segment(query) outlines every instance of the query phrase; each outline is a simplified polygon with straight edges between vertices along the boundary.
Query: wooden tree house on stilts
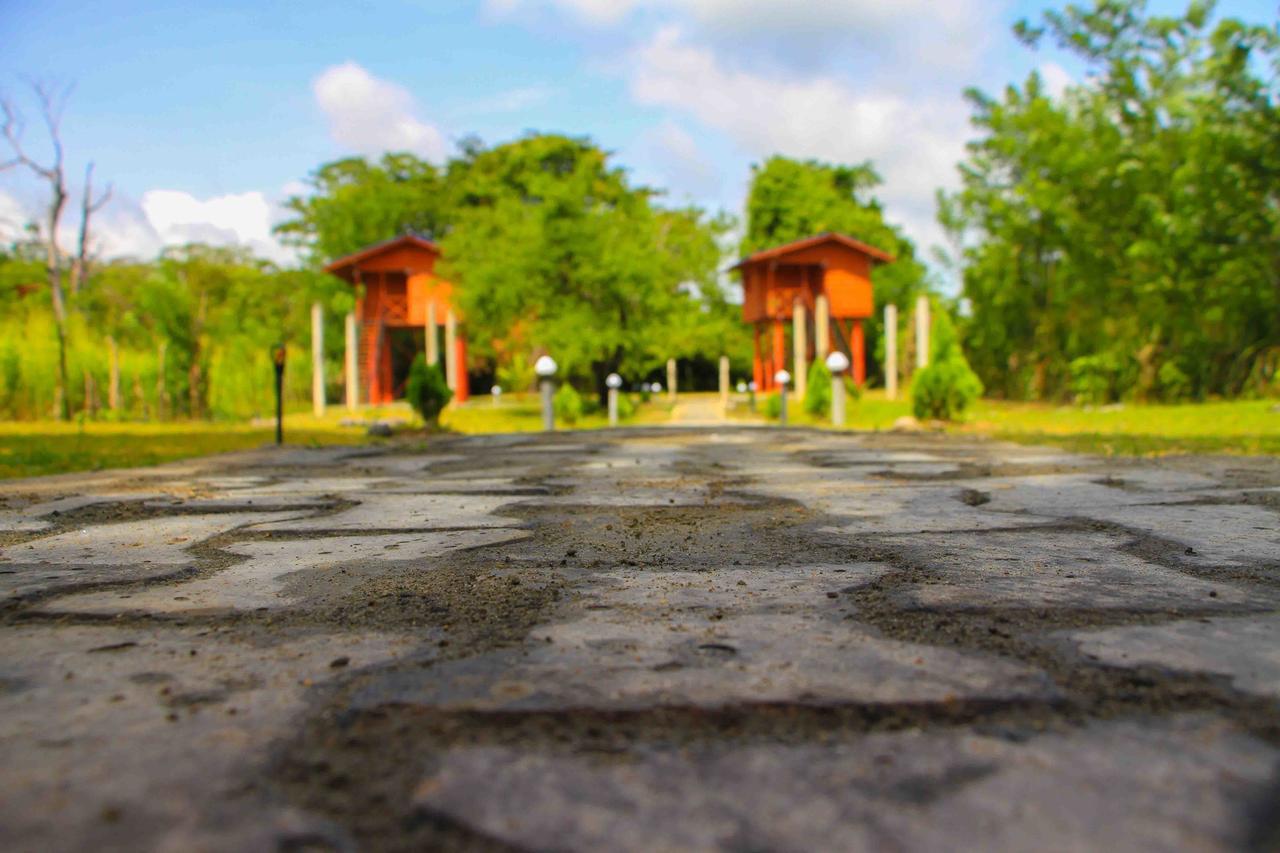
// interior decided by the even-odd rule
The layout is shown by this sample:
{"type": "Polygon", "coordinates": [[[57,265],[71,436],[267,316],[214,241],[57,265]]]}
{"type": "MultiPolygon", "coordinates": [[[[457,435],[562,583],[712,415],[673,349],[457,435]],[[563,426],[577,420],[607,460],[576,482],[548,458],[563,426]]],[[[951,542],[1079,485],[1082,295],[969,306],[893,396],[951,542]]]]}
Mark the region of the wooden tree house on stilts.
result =
{"type": "Polygon", "coordinates": [[[740,271],[744,290],[743,315],[754,331],[753,378],[760,391],[775,388],[774,375],[783,368],[793,373],[797,393],[803,397],[808,366],[814,359],[825,359],[833,347],[844,351],[851,361],[853,379],[859,386],[866,382],[866,361],[863,322],[874,314],[874,302],[871,275],[875,265],[894,262],[893,256],[846,235],[827,233],[761,251],[743,259],[732,268],[740,271]],[[791,327],[792,359],[788,361],[787,326],[791,327]]]}
{"type": "Polygon", "coordinates": [[[354,286],[357,291],[355,318],[358,343],[356,384],[361,402],[384,405],[403,395],[409,367],[416,353],[425,351],[429,364],[443,358],[445,376],[457,402],[465,402],[469,395],[465,332],[460,315],[453,302],[454,285],[433,273],[441,252],[434,242],[415,235],[405,235],[367,248],[329,264],[325,270],[354,286]],[[419,346],[417,331],[424,332],[419,346]]]}

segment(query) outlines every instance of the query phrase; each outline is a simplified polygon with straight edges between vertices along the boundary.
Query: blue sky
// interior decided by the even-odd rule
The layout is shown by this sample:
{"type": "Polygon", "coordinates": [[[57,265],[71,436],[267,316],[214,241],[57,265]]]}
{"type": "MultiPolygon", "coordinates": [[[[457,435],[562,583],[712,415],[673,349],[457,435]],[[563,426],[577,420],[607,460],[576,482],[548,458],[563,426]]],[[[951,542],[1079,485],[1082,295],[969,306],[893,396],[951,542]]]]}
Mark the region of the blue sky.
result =
{"type": "MultiPolygon", "coordinates": [[[[64,139],[73,176],[92,158],[100,178],[114,182],[117,196],[102,215],[98,243],[105,254],[151,255],[165,244],[193,239],[245,243],[266,255],[289,258],[269,234],[284,200],[317,164],[342,156],[405,147],[439,161],[464,134],[497,143],[532,129],[589,135],[609,149],[639,180],[668,190],[671,197],[740,213],[751,164],[774,152],[842,161],[874,160],[887,181],[880,192],[890,216],[926,247],[942,238],[933,220],[933,188],[955,186],[955,168],[969,130],[961,90],[971,84],[992,90],[1039,67],[1057,85],[1080,75],[1080,66],[1052,49],[1031,53],[1014,41],[1008,27],[1021,16],[1036,16],[1044,4],[1021,0],[408,0],[396,2],[69,2],[65,0],[0,0],[0,90],[24,104],[22,75],[76,84],[64,118],[64,139]]],[[[12,171],[0,175],[0,229],[13,230],[41,202],[40,187],[12,171]]],[[[1277,6],[1269,0],[1237,0],[1220,4],[1219,12],[1274,24],[1277,6]]],[[[27,138],[38,153],[39,127],[32,125],[27,138]]],[[[1181,3],[1154,0],[1155,9],[1177,9],[1181,3]]]]}

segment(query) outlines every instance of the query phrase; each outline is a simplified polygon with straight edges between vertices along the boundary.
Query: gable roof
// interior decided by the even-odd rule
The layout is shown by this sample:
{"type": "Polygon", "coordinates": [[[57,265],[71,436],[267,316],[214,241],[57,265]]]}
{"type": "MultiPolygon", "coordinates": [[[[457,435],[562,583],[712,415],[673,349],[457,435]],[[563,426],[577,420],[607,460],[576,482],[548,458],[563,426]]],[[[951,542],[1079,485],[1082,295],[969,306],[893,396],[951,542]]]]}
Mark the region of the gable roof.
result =
{"type": "Polygon", "coordinates": [[[834,232],[827,232],[757,252],[741,260],[729,269],[738,269],[748,264],[774,259],[828,242],[834,242],[866,255],[879,263],[890,263],[896,260],[893,256],[877,248],[846,235],[834,232]]]}
{"type": "Polygon", "coordinates": [[[427,250],[437,255],[442,254],[439,246],[434,242],[416,234],[405,234],[373,245],[352,254],[333,261],[324,267],[325,272],[337,275],[343,270],[354,266],[373,257],[401,247],[410,246],[427,250]]]}

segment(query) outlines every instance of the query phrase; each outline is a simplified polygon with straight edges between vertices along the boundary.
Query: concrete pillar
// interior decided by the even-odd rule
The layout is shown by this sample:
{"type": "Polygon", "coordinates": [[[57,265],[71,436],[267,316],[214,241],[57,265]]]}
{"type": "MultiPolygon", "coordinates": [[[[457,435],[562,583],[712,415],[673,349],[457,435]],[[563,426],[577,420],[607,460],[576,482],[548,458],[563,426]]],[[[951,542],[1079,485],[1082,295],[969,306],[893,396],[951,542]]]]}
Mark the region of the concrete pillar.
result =
{"type": "Polygon", "coordinates": [[[424,330],[425,334],[425,355],[427,364],[432,366],[439,363],[439,348],[437,330],[438,325],[434,300],[427,303],[427,312],[424,330]]]}
{"type": "Polygon", "coordinates": [[[831,408],[833,425],[839,427],[844,425],[846,417],[845,386],[845,380],[843,372],[832,375],[832,401],[831,408]]]}
{"type": "Polygon", "coordinates": [[[326,403],[325,396],[323,329],[323,309],[321,303],[317,302],[311,306],[312,336],[312,352],[313,414],[318,418],[323,417],[326,403]]]}
{"type": "Polygon", "coordinates": [[[920,295],[917,300],[915,322],[916,364],[916,369],[922,369],[928,365],[929,361],[930,306],[928,296],[920,295]]]}
{"type": "Polygon", "coordinates": [[[541,406],[543,425],[544,431],[553,431],[555,427],[554,412],[554,382],[549,377],[540,382],[541,406]]]}
{"type": "Polygon", "coordinates": [[[830,351],[830,315],[829,302],[825,294],[819,293],[815,299],[815,356],[817,360],[824,362],[830,351]]]}
{"type": "Polygon", "coordinates": [[[359,397],[358,344],[356,320],[354,313],[348,313],[345,318],[345,386],[346,406],[349,411],[355,411],[358,405],[359,397]]]}
{"type": "Polygon", "coordinates": [[[806,308],[802,300],[796,299],[793,306],[793,379],[798,400],[804,400],[807,392],[807,313],[806,308]]]}
{"type": "Polygon", "coordinates": [[[729,406],[730,384],[730,363],[728,357],[722,355],[719,360],[719,386],[720,402],[722,411],[727,411],[729,406]]]}
{"type": "Polygon", "coordinates": [[[884,379],[887,399],[895,400],[897,396],[898,386],[897,353],[897,336],[898,318],[896,305],[885,305],[884,312],[884,335],[885,355],[884,368],[885,374],[884,379]]]}
{"type": "Polygon", "coordinates": [[[447,313],[445,327],[445,345],[444,349],[446,382],[449,389],[456,392],[457,388],[456,370],[457,366],[457,329],[456,316],[451,308],[447,313]]]}
{"type": "Polygon", "coordinates": [[[666,367],[668,395],[670,402],[675,402],[677,395],[677,365],[676,360],[672,358],[667,361],[666,367]]]}
{"type": "Polygon", "coordinates": [[[607,390],[607,406],[608,422],[611,427],[616,427],[619,419],[618,410],[618,394],[619,392],[617,388],[609,387],[607,390]]]}

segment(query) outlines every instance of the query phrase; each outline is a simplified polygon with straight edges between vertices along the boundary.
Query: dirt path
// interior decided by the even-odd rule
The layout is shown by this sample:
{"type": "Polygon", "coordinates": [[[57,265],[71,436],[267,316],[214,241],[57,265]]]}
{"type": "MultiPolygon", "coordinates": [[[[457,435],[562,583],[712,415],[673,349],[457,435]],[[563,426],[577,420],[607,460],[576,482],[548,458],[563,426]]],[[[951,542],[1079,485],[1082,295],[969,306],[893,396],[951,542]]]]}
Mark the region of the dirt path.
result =
{"type": "Polygon", "coordinates": [[[1280,468],[1274,460],[1193,458],[1127,463],[962,438],[720,428],[447,438],[416,447],[264,451],[137,472],[14,482],[0,499],[0,840],[6,850],[133,849],[625,849],[1264,849],[1276,846],[1280,744],[1280,468]]]}
{"type": "Polygon", "coordinates": [[[677,401],[671,413],[671,425],[690,426],[717,427],[723,425],[726,421],[718,394],[682,394],[677,396],[677,401]]]}

